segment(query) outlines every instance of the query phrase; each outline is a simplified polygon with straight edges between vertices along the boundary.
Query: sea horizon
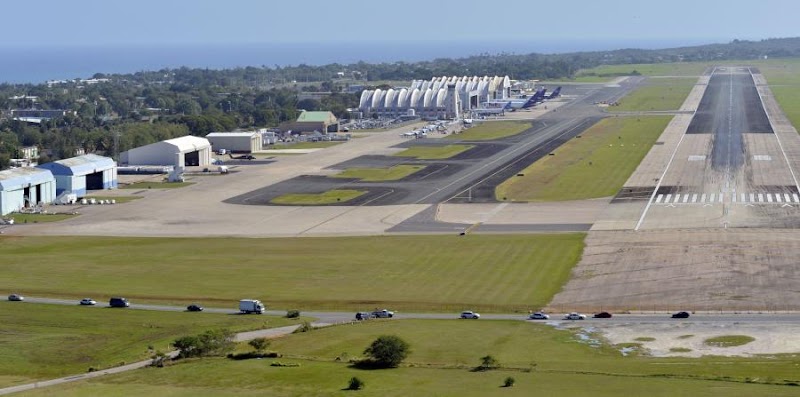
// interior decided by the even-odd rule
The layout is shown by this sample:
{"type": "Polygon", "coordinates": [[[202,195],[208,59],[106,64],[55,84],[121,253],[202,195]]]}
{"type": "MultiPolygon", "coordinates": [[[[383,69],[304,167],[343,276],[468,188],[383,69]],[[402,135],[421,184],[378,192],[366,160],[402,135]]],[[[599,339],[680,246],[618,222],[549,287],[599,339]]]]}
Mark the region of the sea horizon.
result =
{"type": "Polygon", "coordinates": [[[679,47],[722,42],[721,39],[701,39],[691,40],[666,39],[660,40],[552,40],[526,41],[398,42],[374,42],[235,44],[184,44],[141,45],[53,46],[41,47],[1,46],[0,83],[23,84],[38,84],[53,80],[89,78],[98,73],[109,74],[122,74],[185,67],[195,68],[226,69],[241,67],[283,67],[303,64],[316,66],[336,63],[346,65],[360,62],[375,63],[414,62],[444,58],[459,58],[482,54],[527,54],[531,53],[550,54],[592,51],[608,51],[626,48],[655,49],[679,47]]]}

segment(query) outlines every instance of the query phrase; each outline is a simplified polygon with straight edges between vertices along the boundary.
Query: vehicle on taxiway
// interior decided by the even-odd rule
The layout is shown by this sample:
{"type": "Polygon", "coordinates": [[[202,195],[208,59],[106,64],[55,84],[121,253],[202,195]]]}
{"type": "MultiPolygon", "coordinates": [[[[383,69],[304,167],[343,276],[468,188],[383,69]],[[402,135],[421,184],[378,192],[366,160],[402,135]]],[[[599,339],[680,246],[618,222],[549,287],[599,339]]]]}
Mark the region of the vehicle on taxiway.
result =
{"type": "Polygon", "coordinates": [[[186,310],[190,312],[199,312],[204,310],[205,309],[201,306],[196,304],[192,304],[188,306],[186,310]]]}
{"type": "Polygon", "coordinates": [[[90,298],[85,298],[81,300],[80,300],[79,304],[85,306],[93,306],[97,304],[98,303],[94,300],[90,298]]]}
{"type": "Polygon", "coordinates": [[[547,314],[540,312],[536,312],[531,314],[528,316],[528,319],[535,320],[546,320],[550,318],[551,317],[547,314]]]}
{"type": "Polygon", "coordinates": [[[587,316],[576,312],[573,312],[566,315],[565,314],[564,320],[585,320],[587,316]]]}
{"type": "Polygon", "coordinates": [[[671,318],[689,318],[690,316],[689,312],[683,311],[682,311],[672,314],[671,318]]]}
{"type": "Polygon", "coordinates": [[[478,319],[480,318],[480,314],[472,311],[464,311],[460,314],[460,318],[463,319],[478,319]]]}
{"type": "Polygon", "coordinates": [[[385,309],[381,310],[376,310],[371,313],[371,317],[378,318],[391,318],[394,316],[394,312],[385,309]]]}

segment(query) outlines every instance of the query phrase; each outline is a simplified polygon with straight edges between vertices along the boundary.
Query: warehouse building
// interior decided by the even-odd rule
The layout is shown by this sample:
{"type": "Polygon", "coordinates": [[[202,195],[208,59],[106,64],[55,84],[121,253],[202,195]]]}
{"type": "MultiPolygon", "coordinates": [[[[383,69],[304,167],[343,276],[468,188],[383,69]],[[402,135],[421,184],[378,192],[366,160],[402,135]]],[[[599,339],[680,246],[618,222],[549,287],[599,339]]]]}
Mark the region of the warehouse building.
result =
{"type": "Polygon", "coordinates": [[[211,144],[207,139],[193,136],[185,136],[177,138],[171,139],[132,149],[120,154],[120,163],[128,165],[156,165],[182,167],[191,166],[207,166],[211,164],[211,144]]]}
{"type": "Polygon", "coordinates": [[[410,87],[402,88],[367,90],[363,91],[359,103],[359,111],[366,116],[374,114],[383,118],[406,116],[418,116],[431,119],[449,119],[458,118],[460,114],[479,107],[481,103],[497,100],[502,100],[510,98],[512,84],[508,76],[460,77],[436,77],[429,80],[414,80],[410,87]]]}
{"type": "Polygon", "coordinates": [[[257,132],[211,132],[205,138],[211,143],[213,151],[219,152],[221,148],[231,152],[246,153],[252,153],[262,150],[262,140],[261,135],[257,132]]]}
{"type": "Polygon", "coordinates": [[[60,195],[65,192],[74,194],[79,198],[85,196],[88,190],[112,189],[117,187],[117,164],[110,158],[92,154],[87,154],[40,165],[39,168],[50,170],[56,181],[56,195],[60,195]]]}
{"type": "Polygon", "coordinates": [[[281,130],[303,133],[310,133],[316,131],[324,134],[327,133],[337,133],[339,130],[339,122],[335,115],[329,111],[303,111],[294,122],[285,124],[281,128],[281,130]]]}
{"type": "Polygon", "coordinates": [[[0,171],[0,215],[4,215],[24,209],[34,207],[40,204],[47,204],[52,203],[56,196],[56,181],[52,174],[49,170],[29,167],[0,171]]]}

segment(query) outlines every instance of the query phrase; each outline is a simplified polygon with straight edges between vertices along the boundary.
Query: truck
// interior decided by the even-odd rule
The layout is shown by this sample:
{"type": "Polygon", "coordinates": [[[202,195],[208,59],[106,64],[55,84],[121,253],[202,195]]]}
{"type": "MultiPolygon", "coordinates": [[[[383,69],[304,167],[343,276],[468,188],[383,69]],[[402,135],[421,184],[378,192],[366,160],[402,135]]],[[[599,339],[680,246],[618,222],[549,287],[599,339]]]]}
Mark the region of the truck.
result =
{"type": "Polygon", "coordinates": [[[241,313],[246,314],[254,313],[257,314],[262,314],[265,310],[265,306],[259,300],[249,299],[242,299],[239,303],[239,309],[241,313]]]}
{"type": "Polygon", "coordinates": [[[371,317],[376,318],[392,318],[394,314],[395,313],[386,309],[380,310],[376,309],[375,311],[371,312],[371,317]]]}

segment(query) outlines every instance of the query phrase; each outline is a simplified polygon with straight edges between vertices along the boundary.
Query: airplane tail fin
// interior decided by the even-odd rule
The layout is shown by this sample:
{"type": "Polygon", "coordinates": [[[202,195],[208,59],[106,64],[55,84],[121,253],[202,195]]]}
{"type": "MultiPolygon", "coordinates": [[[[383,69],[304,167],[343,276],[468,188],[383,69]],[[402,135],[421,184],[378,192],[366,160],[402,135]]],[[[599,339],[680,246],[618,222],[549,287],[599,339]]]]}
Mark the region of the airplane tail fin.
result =
{"type": "Polygon", "coordinates": [[[559,96],[562,87],[560,86],[559,86],[546,98],[550,99],[555,98],[559,96]]]}

